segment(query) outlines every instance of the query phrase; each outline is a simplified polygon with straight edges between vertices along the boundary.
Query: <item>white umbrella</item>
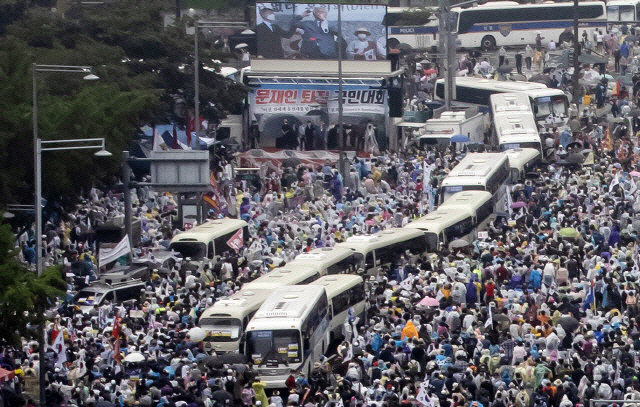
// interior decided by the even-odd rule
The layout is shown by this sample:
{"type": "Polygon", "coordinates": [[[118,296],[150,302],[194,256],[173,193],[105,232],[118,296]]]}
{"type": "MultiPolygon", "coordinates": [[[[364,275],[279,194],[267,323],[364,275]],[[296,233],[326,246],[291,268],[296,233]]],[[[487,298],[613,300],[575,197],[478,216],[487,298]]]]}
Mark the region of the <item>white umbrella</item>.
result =
{"type": "Polygon", "coordinates": [[[189,330],[188,333],[190,340],[195,343],[202,342],[206,335],[205,331],[203,330],[199,327],[194,327],[189,330]]]}
{"type": "Polygon", "coordinates": [[[145,356],[141,353],[137,352],[132,352],[134,353],[129,353],[124,359],[125,362],[132,363],[141,362],[145,360],[145,356]]]}

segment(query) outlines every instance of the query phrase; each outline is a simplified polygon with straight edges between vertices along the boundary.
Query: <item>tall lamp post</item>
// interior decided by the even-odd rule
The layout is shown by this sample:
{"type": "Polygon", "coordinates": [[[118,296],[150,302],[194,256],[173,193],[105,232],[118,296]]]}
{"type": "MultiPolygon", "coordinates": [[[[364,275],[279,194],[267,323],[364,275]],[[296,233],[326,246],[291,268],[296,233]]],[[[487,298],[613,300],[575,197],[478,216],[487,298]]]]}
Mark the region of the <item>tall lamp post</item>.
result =
{"type": "MultiPolygon", "coordinates": [[[[35,188],[35,211],[36,215],[35,224],[36,246],[35,254],[37,276],[41,275],[43,269],[42,248],[42,210],[41,203],[42,199],[41,174],[41,151],[72,150],[70,149],[89,148],[89,146],[71,147],[48,147],[42,148],[42,144],[50,144],[63,142],[70,143],[78,140],[52,141],[48,141],[42,142],[38,136],[37,80],[37,73],[42,72],[77,73],[84,74],[84,80],[95,80],[99,78],[92,73],[92,68],[88,66],[44,65],[33,63],[32,69],[33,127],[34,168],[35,188]]],[[[45,330],[44,321],[43,319],[38,329],[39,329],[39,362],[40,366],[39,371],[39,400],[41,405],[45,405],[45,330]]],[[[101,149],[99,152],[102,157],[108,154],[104,148],[104,139],[91,139],[94,140],[101,140],[101,149]]],[[[78,141],[86,142],[86,138],[78,141]]]]}
{"type": "Polygon", "coordinates": [[[232,28],[237,29],[242,28],[246,28],[247,24],[243,22],[224,22],[202,21],[197,21],[195,24],[194,37],[194,49],[195,53],[194,58],[194,91],[195,119],[196,149],[200,149],[200,112],[199,89],[199,68],[200,64],[199,57],[199,44],[198,35],[199,29],[206,28],[232,28]]]}

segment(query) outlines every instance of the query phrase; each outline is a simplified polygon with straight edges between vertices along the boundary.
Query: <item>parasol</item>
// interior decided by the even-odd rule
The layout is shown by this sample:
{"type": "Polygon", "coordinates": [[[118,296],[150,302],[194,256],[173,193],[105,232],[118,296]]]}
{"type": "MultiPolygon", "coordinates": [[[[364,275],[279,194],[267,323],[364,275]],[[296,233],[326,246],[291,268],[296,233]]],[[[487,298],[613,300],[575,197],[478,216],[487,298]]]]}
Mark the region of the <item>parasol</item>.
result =
{"type": "Polygon", "coordinates": [[[513,203],[512,202],[511,208],[514,209],[526,207],[526,203],[521,201],[517,201],[513,203]]]}
{"type": "Polygon", "coordinates": [[[191,341],[191,342],[198,343],[203,341],[206,335],[205,331],[201,329],[203,328],[197,327],[192,327],[188,332],[189,337],[191,341]]]}
{"type": "Polygon", "coordinates": [[[142,353],[138,352],[132,352],[134,353],[129,353],[124,359],[125,362],[132,363],[136,363],[141,362],[145,360],[145,356],[142,353]]]}
{"type": "Polygon", "coordinates": [[[469,246],[470,244],[469,242],[463,239],[458,239],[453,241],[449,244],[449,248],[451,249],[455,249],[462,248],[469,246]]]}
{"type": "Polygon", "coordinates": [[[430,297],[424,297],[418,304],[418,305],[427,306],[438,306],[440,305],[439,301],[434,298],[430,297]]]}
{"type": "Polygon", "coordinates": [[[560,229],[559,234],[561,237],[568,238],[575,238],[579,236],[579,232],[576,229],[572,228],[562,228],[564,229],[560,229]]]}

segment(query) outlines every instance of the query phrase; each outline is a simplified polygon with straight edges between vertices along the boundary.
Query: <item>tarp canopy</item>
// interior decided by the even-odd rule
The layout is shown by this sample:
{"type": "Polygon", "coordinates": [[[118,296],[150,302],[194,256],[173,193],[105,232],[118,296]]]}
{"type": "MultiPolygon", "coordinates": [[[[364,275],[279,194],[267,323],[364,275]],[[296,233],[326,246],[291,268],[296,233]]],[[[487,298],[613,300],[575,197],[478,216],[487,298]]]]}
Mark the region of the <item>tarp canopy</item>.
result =
{"type": "MultiPolygon", "coordinates": [[[[316,150],[318,151],[302,151],[275,149],[251,149],[237,156],[238,161],[241,167],[256,167],[260,168],[260,175],[265,176],[268,168],[273,170],[279,174],[283,172],[283,162],[293,159],[299,160],[299,164],[311,166],[319,166],[337,164],[339,157],[338,151],[316,150]]],[[[355,154],[352,152],[347,152],[347,155],[351,160],[355,154]]]]}

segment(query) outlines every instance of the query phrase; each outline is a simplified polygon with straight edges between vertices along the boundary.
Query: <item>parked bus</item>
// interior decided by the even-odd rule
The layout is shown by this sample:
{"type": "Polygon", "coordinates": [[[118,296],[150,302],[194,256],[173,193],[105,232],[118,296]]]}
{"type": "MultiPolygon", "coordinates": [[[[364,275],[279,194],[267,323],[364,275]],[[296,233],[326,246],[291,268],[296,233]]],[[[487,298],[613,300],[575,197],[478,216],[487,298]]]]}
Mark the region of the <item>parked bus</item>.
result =
{"type": "Polygon", "coordinates": [[[173,250],[180,253],[185,258],[190,258],[194,260],[205,258],[213,259],[217,255],[219,256],[228,251],[234,251],[227,244],[230,238],[239,230],[243,231],[243,239],[246,244],[249,237],[248,226],[245,221],[236,219],[225,218],[223,219],[211,220],[173,237],[169,246],[169,250],[173,250]]]}
{"type": "Polygon", "coordinates": [[[439,23],[434,10],[428,8],[400,7],[388,7],[384,22],[387,29],[387,42],[391,48],[401,43],[406,44],[416,50],[420,49],[429,50],[434,46],[438,46],[438,27],[439,23]]]}
{"type": "Polygon", "coordinates": [[[285,388],[285,381],[292,370],[303,372],[308,377],[315,361],[326,352],[329,345],[329,329],[332,318],[327,294],[323,286],[313,285],[304,286],[285,286],[275,289],[262,305],[248,324],[244,354],[251,360],[257,373],[266,384],[267,388],[285,388]]]}
{"type": "Polygon", "coordinates": [[[495,142],[499,147],[501,151],[516,148],[533,148],[538,150],[542,154],[543,152],[542,145],[534,115],[527,95],[520,93],[498,93],[490,96],[493,128],[495,136],[495,142]]]}
{"type": "Polygon", "coordinates": [[[225,299],[219,300],[203,312],[198,323],[207,335],[204,341],[204,350],[210,352],[238,352],[242,335],[246,328],[248,322],[273,290],[279,287],[287,285],[303,285],[311,283],[320,278],[320,274],[316,268],[300,266],[293,267],[288,266],[277,268],[249,283],[245,284],[239,292],[225,299]]]}
{"type": "MultiPolygon", "coordinates": [[[[461,48],[480,48],[488,50],[503,46],[523,46],[527,44],[534,45],[538,31],[544,39],[545,45],[551,40],[561,43],[571,38],[573,28],[574,6],[572,2],[547,2],[536,4],[520,4],[514,1],[496,1],[465,9],[457,7],[452,9],[456,19],[457,42],[461,48]]],[[[578,6],[578,16],[580,23],[580,32],[586,31],[590,39],[596,29],[601,29],[604,34],[607,23],[607,12],[604,1],[581,1],[578,6]]]]}
{"type": "Polygon", "coordinates": [[[428,244],[427,252],[434,252],[440,248],[457,239],[464,239],[470,242],[476,237],[475,230],[483,228],[489,222],[494,210],[494,203],[491,193],[484,191],[463,191],[455,194],[436,210],[410,223],[404,227],[422,231],[426,236],[428,244]]]}
{"type": "Polygon", "coordinates": [[[456,193],[463,191],[475,190],[486,191],[492,194],[496,211],[502,212],[506,211],[506,188],[510,175],[510,171],[508,155],[501,153],[470,153],[465,156],[451,171],[447,177],[442,181],[440,192],[440,203],[444,203],[456,193]]]}
{"type": "MultiPolygon", "coordinates": [[[[488,109],[491,104],[490,99],[491,95],[501,93],[522,93],[528,96],[537,123],[540,127],[550,115],[560,118],[566,123],[568,119],[568,99],[566,94],[558,89],[547,88],[544,84],[519,81],[499,81],[474,77],[456,77],[456,101],[465,104],[484,106],[488,109]]],[[[440,79],[436,81],[434,97],[437,100],[444,100],[444,80],[440,79]]]]}
{"type": "Polygon", "coordinates": [[[359,235],[350,237],[345,242],[335,245],[341,248],[347,248],[353,251],[358,262],[358,266],[364,270],[367,274],[376,275],[378,267],[388,266],[396,260],[404,253],[408,250],[412,256],[424,253],[428,246],[425,236],[418,231],[404,228],[391,228],[372,235],[359,235]]]}
{"type": "Polygon", "coordinates": [[[364,281],[362,277],[353,275],[329,275],[321,278],[310,284],[324,287],[327,295],[330,306],[329,343],[333,343],[338,338],[342,338],[342,328],[349,315],[349,309],[353,307],[353,313],[354,317],[358,317],[364,313],[366,297],[366,293],[364,281]]]}
{"type": "Polygon", "coordinates": [[[509,157],[510,173],[511,171],[510,180],[510,184],[516,184],[524,181],[527,173],[531,172],[542,155],[540,153],[537,149],[527,148],[522,149],[518,148],[506,150],[506,153],[509,157]]]}
{"type": "Polygon", "coordinates": [[[339,274],[345,273],[354,274],[357,270],[358,262],[353,252],[349,249],[336,247],[328,247],[314,249],[307,253],[301,253],[292,261],[287,264],[291,267],[298,265],[310,267],[318,270],[322,276],[326,275],[339,274]]]}

